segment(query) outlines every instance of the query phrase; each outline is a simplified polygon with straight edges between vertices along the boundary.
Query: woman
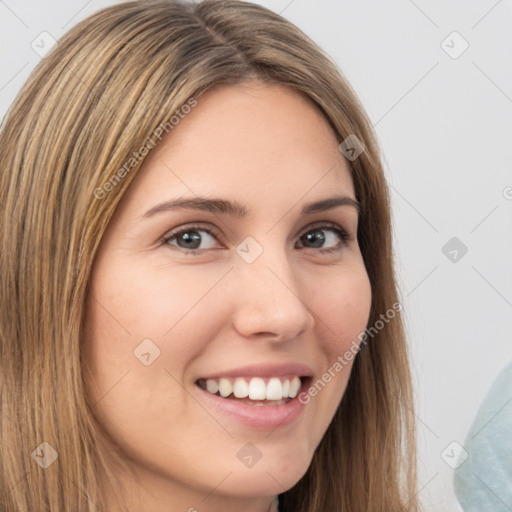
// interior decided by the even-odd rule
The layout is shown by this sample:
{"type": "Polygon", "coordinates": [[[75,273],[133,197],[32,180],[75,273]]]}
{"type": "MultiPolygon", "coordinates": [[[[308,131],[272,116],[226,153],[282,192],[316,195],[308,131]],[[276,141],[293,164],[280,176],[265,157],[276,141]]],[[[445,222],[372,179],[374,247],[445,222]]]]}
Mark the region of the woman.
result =
{"type": "Polygon", "coordinates": [[[24,510],[257,512],[416,511],[413,412],[407,354],[393,269],[388,191],[371,125],[352,89],[329,58],[291,23],[261,7],[244,2],[208,0],[199,4],[158,1],[124,3],[98,12],[73,28],[35,70],[11,108],[2,128],[1,222],[2,471],[0,481],[3,512],[24,510]]]}

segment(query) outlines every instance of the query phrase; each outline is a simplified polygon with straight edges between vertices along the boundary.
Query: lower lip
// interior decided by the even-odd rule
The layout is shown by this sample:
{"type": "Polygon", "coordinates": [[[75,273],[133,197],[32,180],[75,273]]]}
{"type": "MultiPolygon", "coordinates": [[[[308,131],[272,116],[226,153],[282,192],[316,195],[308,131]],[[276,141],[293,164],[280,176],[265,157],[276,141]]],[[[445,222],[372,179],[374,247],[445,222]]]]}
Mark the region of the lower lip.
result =
{"type": "Polygon", "coordinates": [[[309,379],[305,379],[296,397],[285,404],[279,405],[271,405],[255,406],[235,400],[223,398],[216,395],[212,394],[196,385],[195,387],[203,399],[209,403],[215,410],[249,427],[264,430],[274,430],[278,428],[284,427],[296,421],[304,409],[305,405],[300,402],[298,398],[301,392],[306,389],[309,379]]]}

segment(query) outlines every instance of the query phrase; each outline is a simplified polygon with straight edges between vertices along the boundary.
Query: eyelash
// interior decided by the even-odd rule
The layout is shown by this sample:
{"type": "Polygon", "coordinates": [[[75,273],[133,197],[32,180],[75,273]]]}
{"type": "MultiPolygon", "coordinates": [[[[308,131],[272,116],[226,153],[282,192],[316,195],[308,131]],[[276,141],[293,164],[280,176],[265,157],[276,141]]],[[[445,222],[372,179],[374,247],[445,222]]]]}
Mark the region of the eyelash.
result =
{"type": "MultiPolygon", "coordinates": [[[[169,242],[180,235],[192,231],[204,231],[210,235],[218,241],[221,237],[215,229],[207,228],[201,225],[197,224],[185,227],[167,234],[162,239],[162,244],[172,245],[169,242]]],[[[299,235],[299,239],[308,233],[314,231],[321,231],[325,229],[334,231],[340,238],[342,240],[341,245],[344,246],[351,237],[345,230],[338,225],[333,223],[324,223],[311,226],[299,235]]],[[[185,249],[178,246],[172,246],[186,254],[199,254],[210,249],[185,249]]],[[[327,249],[317,249],[317,252],[325,254],[333,253],[342,250],[343,247],[337,247],[327,249]]]]}

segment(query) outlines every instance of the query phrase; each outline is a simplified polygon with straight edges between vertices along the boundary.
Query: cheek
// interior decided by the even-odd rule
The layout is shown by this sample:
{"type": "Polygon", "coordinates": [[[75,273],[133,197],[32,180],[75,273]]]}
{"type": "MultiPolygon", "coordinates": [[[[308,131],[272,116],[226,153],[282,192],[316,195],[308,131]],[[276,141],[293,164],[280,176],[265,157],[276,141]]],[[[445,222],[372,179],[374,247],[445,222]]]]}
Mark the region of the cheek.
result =
{"type": "Polygon", "coordinates": [[[155,435],[171,431],[178,438],[186,428],[186,424],[175,420],[171,429],[169,419],[180,417],[186,408],[186,397],[180,384],[188,363],[203,350],[208,327],[203,320],[205,312],[201,301],[223,273],[218,271],[197,277],[197,270],[180,268],[161,268],[124,263],[99,266],[92,277],[91,293],[88,299],[82,345],[86,370],[86,385],[89,402],[93,405],[94,414],[113,439],[123,446],[124,451],[144,459],[144,450],[138,451],[137,443],[126,442],[127,439],[144,439],[150,434],[155,435]],[[145,414],[133,414],[142,410],[145,414]],[[146,421],[152,417],[151,425],[146,421]]]}
{"type": "Polygon", "coordinates": [[[147,338],[162,340],[171,336],[180,328],[183,322],[190,323],[189,320],[201,306],[201,302],[222,276],[225,271],[217,269],[199,270],[193,266],[171,266],[139,264],[134,260],[117,265],[111,265],[100,268],[94,277],[94,285],[92,289],[93,303],[95,314],[91,315],[95,328],[96,337],[107,337],[111,339],[129,339],[131,344],[147,338]]]}
{"type": "Polygon", "coordinates": [[[338,273],[332,273],[324,282],[323,292],[316,292],[314,301],[319,323],[326,334],[323,338],[331,363],[355,341],[359,342],[358,336],[365,330],[369,317],[371,306],[371,288],[368,276],[362,263],[338,273]]]}
{"type": "Polygon", "coordinates": [[[90,374],[94,375],[94,384],[98,389],[96,393],[100,396],[120,379],[128,371],[132,372],[131,378],[137,376],[142,385],[154,384],[158,376],[168,384],[169,377],[161,374],[167,369],[178,378],[182,377],[186,364],[202,352],[206,338],[205,330],[211,329],[216,320],[205,321],[205,316],[209,313],[204,311],[205,298],[225,272],[225,269],[204,269],[199,272],[197,268],[181,266],[143,265],[134,260],[114,263],[104,261],[96,269],[92,277],[91,291],[87,304],[83,346],[84,358],[90,374]],[[150,363],[151,371],[143,364],[150,363]]]}
{"type": "Polygon", "coordinates": [[[325,277],[322,288],[317,287],[313,297],[313,309],[315,313],[318,332],[317,339],[322,348],[321,375],[304,394],[302,399],[303,403],[316,402],[316,406],[323,411],[327,419],[332,418],[344,393],[359,346],[369,318],[372,298],[370,282],[364,266],[361,262],[339,272],[332,272],[329,277],[325,277]]]}

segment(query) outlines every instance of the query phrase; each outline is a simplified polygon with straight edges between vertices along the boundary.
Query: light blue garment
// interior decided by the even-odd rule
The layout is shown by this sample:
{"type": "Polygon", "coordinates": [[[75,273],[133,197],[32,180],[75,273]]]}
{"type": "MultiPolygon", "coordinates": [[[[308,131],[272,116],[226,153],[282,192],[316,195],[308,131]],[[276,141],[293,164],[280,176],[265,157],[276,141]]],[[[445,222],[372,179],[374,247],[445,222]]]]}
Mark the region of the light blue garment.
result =
{"type": "Polygon", "coordinates": [[[512,512],[512,361],[500,373],[492,385],[480,407],[468,434],[464,447],[469,455],[466,461],[455,471],[454,480],[455,493],[461,505],[464,512],[512,512]]]}
{"type": "Polygon", "coordinates": [[[279,497],[280,496],[276,495],[271,505],[269,512],[279,512],[279,497]]]}

